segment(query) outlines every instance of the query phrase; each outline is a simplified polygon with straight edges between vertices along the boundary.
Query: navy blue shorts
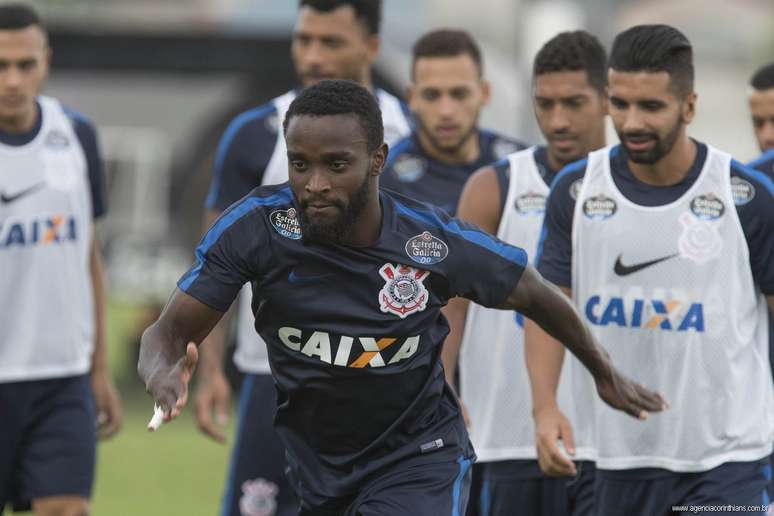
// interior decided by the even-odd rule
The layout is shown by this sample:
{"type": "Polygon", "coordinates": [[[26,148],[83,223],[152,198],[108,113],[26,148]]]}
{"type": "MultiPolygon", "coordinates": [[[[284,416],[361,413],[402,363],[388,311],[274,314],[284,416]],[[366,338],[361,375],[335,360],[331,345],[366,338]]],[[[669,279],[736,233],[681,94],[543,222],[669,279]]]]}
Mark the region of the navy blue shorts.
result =
{"type": "Polygon", "coordinates": [[[302,506],[298,516],[395,516],[400,515],[423,516],[465,516],[470,487],[472,459],[460,456],[455,460],[449,458],[451,454],[436,452],[429,455],[415,457],[396,464],[363,486],[355,496],[331,499],[316,507],[302,506]]]}
{"type": "Polygon", "coordinates": [[[595,508],[598,514],[609,516],[659,516],[690,515],[708,513],[715,515],[762,515],[761,507],[769,503],[767,488],[771,465],[768,457],[758,461],[725,463],[709,471],[696,473],[676,473],[661,469],[649,468],[617,471],[597,470],[595,492],[595,508]],[[728,505],[734,506],[729,510],[728,505]]]}
{"type": "Polygon", "coordinates": [[[94,477],[96,442],[96,412],[89,374],[56,379],[5,383],[0,384],[0,515],[6,503],[11,503],[16,511],[29,510],[33,499],[55,496],[79,496],[90,499],[94,477]]]}
{"type": "Polygon", "coordinates": [[[512,460],[484,463],[482,496],[480,502],[480,516],[509,516],[517,514],[528,514],[532,516],[593,516],[595,463],[587,461],[576,461],[577,475],[574,477],[561,478],[549,477],[543,474],[536,460],[512,460]]]}
{"type": "Polygon", "coordinates": [[[236,441],[232,452],[231,461],[221,511],[221,516],[240,516],[244,514],[270,514],[278,516],[297,516],[299,504],[298,500],[285,474],[286,467],[285,449],[273,427],[273,420],[276,407],[276,390],[274,382],[270,374],[263,375],[247,374],[243,379],[239,403],[236,441]],[[276,512],[269,511],[272,506],[276,512]]]}

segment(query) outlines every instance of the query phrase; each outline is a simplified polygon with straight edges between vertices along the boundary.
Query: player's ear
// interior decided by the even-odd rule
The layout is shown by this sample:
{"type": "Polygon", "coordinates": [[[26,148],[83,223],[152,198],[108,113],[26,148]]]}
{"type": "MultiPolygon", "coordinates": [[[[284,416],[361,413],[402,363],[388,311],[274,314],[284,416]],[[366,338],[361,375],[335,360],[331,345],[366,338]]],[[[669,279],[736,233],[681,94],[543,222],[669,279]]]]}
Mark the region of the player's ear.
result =
{"type": "Polygon", "coordinates": [[[480,83],[481,87],[482,99],[482,105],[485,105],[489,103],[491,96],[491,83],[485,79],[481,79],[480,83]]]}
{"type": "Polygon", "coordinates": [[[382,172],[389,152],[389,148],[387,143],[382,143],[382,145],[375,150],[372,155],[370,175],[375,176],[379,176],[382,172]]]}
{"type": "Polygon", "coordinates": [[[380,37],[376,34],[371,34],[366,37],[366,46],[369,65],[373,65],[378,55],[380,48],[380,37]]]}
{"type": "Polygon", "coordinates": [[[684,124],[689,124],[693,119],[695,115],[696,111],[697,93],[692,91],[692,92],[688,94],[682,103],[682,116],[684,124]]]}
{"type": "Polygon", "coordinates": [[[600,94],[600,98],[601,108],[603,116],[609,115],[609,89],[606,85],[600,94]]]}

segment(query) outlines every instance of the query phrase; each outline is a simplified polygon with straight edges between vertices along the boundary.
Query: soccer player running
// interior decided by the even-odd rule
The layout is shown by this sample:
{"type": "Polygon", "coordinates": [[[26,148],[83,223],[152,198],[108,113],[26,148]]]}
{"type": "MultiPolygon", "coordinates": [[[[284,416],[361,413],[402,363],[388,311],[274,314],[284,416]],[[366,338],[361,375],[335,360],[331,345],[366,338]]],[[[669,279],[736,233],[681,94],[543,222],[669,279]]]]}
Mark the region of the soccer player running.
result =
{"type": "Polygon", "coordinates": [[[523,149],[524,145],[507,137],[478,128],[479,114],[490,98],[490,84],[482,77],[483,67],[481,53],[477,44],[466,31],[444,29],[430,32],[422,36],[413,46],[412,79],[407,98],[416,122],[415,130],[392,147],[381,181],[381,186],[421,201],[431,203],[454,215],[464,184],[474,171],[516,150],[523,149]]]}
{"type": "Polygon", "coordinates": [[[121,423],[121,406],[107,368],[105,345],[103,268],[93,222],[105,212],[103,173],[94,126],[81,115],[64,107],[57,99],[39,95],[48,75],[51,52],[43,24],[34,10],[23,4],[0,5],[0,293],[0,326],[3,332],[0,347],[0,511],[10,502],[16,510],[32,510],[36,516],[87,515],[94,476],[96,438],[114,435],[121,423]]]}
{"type": "MultiPolygon", "coordinates": [[[[774,426],[774,401],[771,372],[767,362],[767,312],[774,302],[774,183],[737,162],[726,153],[689,137],[686,128],[697,112],[691,44],[681,32],[667,25],[640,25],[618,34],[611,49],[608,74],[609,112],[622,144],[590,153],[585,160],[564,169],[553,183],[547,205],[539,270],[549,280],[567,290],[604,348],[626,373],[649,387],[665,392],[676,408],[635,426],[599,404],[596,411],[597,468],[595,490],[595,512],[609,516],[693,514],[689,506],[741,505],[747,515],[767,502],[766,488],[774,426]],[[751,186],[746,198],[734,194],[733,177],[751,186]],[[581,188],[574,197],[572,185],[582,178],[581,188]]],[[[538,432],[559,435],[566,442],[569,426],[557,407],[552,389],[561,367],[561,347],[537,331],[528,333],[527,342],[538,432]]],[[[541,464],[554,475],[572,467],[556,450],[555,442],[537,441],[541,464]]],[[[589,390],[580,377],[573,390],[580,395],[589,390]]],[[[570,363],[573,381],[577,370],[570,363]]]]}
{"type": "MultiPolygon", "coordinates": [[[[537,459],[531,413],[529,378],[523,362],[524,318],[518,314],[485,308],[460,297],[450,300],[444,311],[451,327],[442,354],[448,382],[452,380],[459,358],[461,399],[469,413],[471,438],[479,461],[483,466],[483,487],[480,514],[505,516],[520,513],[540,516],[593,514],[594,446],[589,419],[579,421],[593,411],[593,400],[573,396],[565,381],[560,391],[560,404],[582,430],[576,437],[574,459],[577,463],[570,478],[556,479],[542,474],[537,459]]],[[[462,193],[458,216],[507,242],[523,246],[531,255],[536,252],[550,185],[560,168],[605,145],[605,120],[607,112],[605,50],[595,37],[584,31],[560,33],[545,44],[534,58],[532,93],[536,118],[547,144],[516,152],[473,175],[462,193]]]]}
{"type": "MultiPolygon", "coordinates": [[[[296,515],[297,503],[284,474],[285,467],[284,450],[272,427],[276,397],[265,344],[255,331],[249,288],[245,288],[238,304],[236,366],[245,376],[242,384],[236,437],[222,505],[222,516],[241,515],[240,507],[276,505],[277,516],[296,515]]],[[[395,97],[382,90],[372,88],[370,69],[378,53],[381,4],[379,0],[301,0],[291,48],[293,62],[301,83],[305,87],[327,78],[351,79],[374,91],[384,115],[386,142],[392,143],[410,131],[405,106],[395,97]]],[[[230,205],[259,185],[283,183],[288,178],[285,143],[280,128],[287,108],[298,93],[292,90],[264,105],[239,115],[226,130],[216,154],[213,177],[206,203],[205,230],[230,205]]],[[[220,424],[224,424],[230,411],[230,390],[223,371],[223,358],[227,324],[223,320],[208,339],[212,342],[204,348],[200,378],[195,400],[197,425],[206,434],[221,442],[225,440],[220,424]]]]}
{"type": "Polygon", "coordinates": [[[749,106],[756,138],[762,155],[747,165],[757,169],[774,179],[774,63],[770,63],[756,71],[750,81],[749,106]]]}
{"type": "MultiPolygon", "coordinates": [[[[748,163],[749,167],[756,169],[774,180],[774,62],[757,69],[750,81],[751,90],[748,99],[753,126],[757,142],[762,153],[759,157],[748,163]]],[[[753,194],[748,182],[732,178],[732,187],[734,195],[740,198],[743,202],[753,194]]],[[[774,314],[769,314],[769,360],[773,372],[774,370],[774,314]]],[[[774,507],[774,478],[771,478],[769,486],[770,507],[774,507]]],[[[774,454],[771,458],[771,466],[774,470],[774,454]]]]}
{"type": "Polygon", "coordinates": [[[521,311],[563,341],[592,372],[601,396],[611,405],[641,418],[664,407],[662,398],[620,376],[597,346],[568,299],[528,266],[525,252],[448,215],[440,209],[379,189],[379,178],[388,152],[378,105],[368,90],[349,81],[325,81],[301,91],[289,108],[283,126],[288,151],[289,183],[258,188],[226,211],[201,240],[193,267],[183,277],[159,319],[143,334],[138,370],[150,394],[165,412],[167,421],[179,415],[187,399],[187,385],[198,357],[197,346],[226,311],[244,283],[252,283],[257,330],[268,344],[272,373],[278,389],[276,427],[287,449],[290,474],[303,506],[300,515],[415,515],[464,514],[469,468],[474,456],[455,396],[446,384],[439,354],[448,327],[439,310],[451,296],[463,295],[483,305],[521,311]]]}

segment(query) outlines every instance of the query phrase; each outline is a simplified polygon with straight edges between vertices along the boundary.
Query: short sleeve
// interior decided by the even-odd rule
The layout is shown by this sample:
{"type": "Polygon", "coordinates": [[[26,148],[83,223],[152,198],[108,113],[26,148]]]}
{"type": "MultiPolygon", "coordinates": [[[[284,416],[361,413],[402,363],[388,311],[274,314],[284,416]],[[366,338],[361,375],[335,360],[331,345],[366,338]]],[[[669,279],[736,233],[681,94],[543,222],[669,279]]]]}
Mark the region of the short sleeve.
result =
{"type": "Polygon", "coordinates": [[[258,108],[245,112],[233,120],[223,135],[215,155],[213,176],[205,203],[205,208],[221,212],[262,184],[264,173],[270,161],[277,142],[279,123],[275,106],[270,103],[258,108]]]}
{"type": "Polygon", "coordinates": [[[87,165],[93,218],[97,219],[104,215],[107,210],[106,191],[103,164],[96,131],[91,121],[81,114],[66,107],[65,111],[72,122],[74,131],[83,150],[87,165]]]}
{"type": "Polygon", "coordinates": [[[535,263],[541,275],[553,283],[561,287],[571,288],[572,282],[572,231],[573,217],[577,187],[575,183],[582,178],[585,171],[586,160],[569,165],[557,175],[553,183],[547,200],[543,226],[535,259],[535,263]]]}
{"type": "Polygon", "coordinates": [[[502,305],[518,283],[528,263],[527,253],[523,249],[509,244],[487,233],[476,226],[457,219],[451,219],[450,226],[455,233],[454,244],[450,253],[452,272],[449,278],[451,294],[467,298],[485,307],[496,307],[502,305]]]}
{"type": "Polygon", "coordinates": [[[257,198],[247,197],[224,213],[213,225],[203,238],[195,252],[195,263],[179,281],[178,288],[207,305],[219,311],[226,312],[245,283],[259,279],[263,273],[266,256],[270,248],[261,215],[262,211],[257,206],[257,198]]]}
{"type": "Polygon", "coordinates": [[[736,208],[749,249],[751,270],[755,282],[763,293],[768,296],[774,295],[774,241],[774,181],[763,173],[744,166],[737,162],[732,162],[732,177],[738,178],[732,185],[736,186],[735,193],[736,208]]]}

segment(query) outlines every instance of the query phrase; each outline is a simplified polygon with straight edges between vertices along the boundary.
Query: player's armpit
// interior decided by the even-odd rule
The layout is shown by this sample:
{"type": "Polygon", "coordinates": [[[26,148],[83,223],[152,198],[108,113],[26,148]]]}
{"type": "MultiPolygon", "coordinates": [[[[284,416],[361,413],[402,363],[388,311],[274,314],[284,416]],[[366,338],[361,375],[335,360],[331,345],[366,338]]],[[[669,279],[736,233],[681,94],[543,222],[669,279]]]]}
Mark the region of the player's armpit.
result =
{"type": "Polygon", "coordinates": [[[187,399],[188,383],[195,367],[198,356],[195,351],[186,349],[189,343],[200,343],[209,333],[223,314],[180,290],[177,289],[156,322],[146,329],[142,337],[138,365],[138,372],[150,394],[167,415],[167,420],[178,416],[187,399]]]}
{"type": "Polygon", "coordinates": [[[660,395],[652,392],[624,377],[613,367],[606,352],[597,344],[590,330],[584,323],[570,300],[555,286],[544,280],[532,266],[527,266],[519,282],[500,308],[517,310],[536,323],[573,353],[589,371],[595,380],[598,393],[602,399],[612,407],[626,412],[634,417],[645,419],[649,412],[666,409],[666,403],[660,395]]]}

